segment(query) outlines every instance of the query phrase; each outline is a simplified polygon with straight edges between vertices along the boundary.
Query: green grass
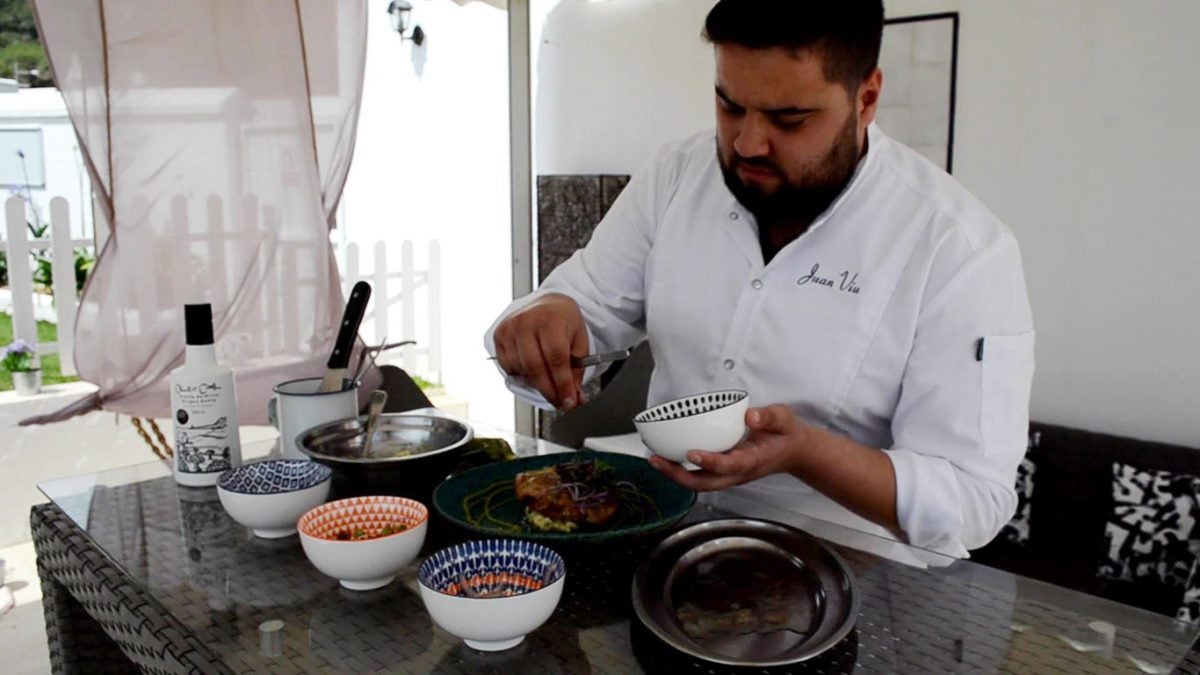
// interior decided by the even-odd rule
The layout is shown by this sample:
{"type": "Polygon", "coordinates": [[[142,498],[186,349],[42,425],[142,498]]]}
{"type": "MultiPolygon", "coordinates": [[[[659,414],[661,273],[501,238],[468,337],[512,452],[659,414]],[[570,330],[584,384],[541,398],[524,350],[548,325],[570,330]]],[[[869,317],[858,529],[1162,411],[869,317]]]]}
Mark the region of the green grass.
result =
{"type": "MultiPolygon", "coordinates": [[[[65,382],[77,381],[78,377],[70,376],[62,376],[60,368],[60,358],[58,354],[48,354],[41,357],[42,377],[43,385],[47,385],[65,382]]],[[[37,321],[38,343],[47,343],[57,341],[57,328],[55,324],[43,321],[37,321]]],[[[0,313],[0,349],[9,344],[13,341],[12,317],[5,313],[0,313]]],[[[0,391],[13,390],[12,375],[7,371],[0,368],[0,391]]]]}
{"type": "Polygon", "coordinates": [[[428,390],[437,388],[439,385],[431,382],[418,375],[411,375],[412,378],[415,384],[422,390],[428,390]]]}

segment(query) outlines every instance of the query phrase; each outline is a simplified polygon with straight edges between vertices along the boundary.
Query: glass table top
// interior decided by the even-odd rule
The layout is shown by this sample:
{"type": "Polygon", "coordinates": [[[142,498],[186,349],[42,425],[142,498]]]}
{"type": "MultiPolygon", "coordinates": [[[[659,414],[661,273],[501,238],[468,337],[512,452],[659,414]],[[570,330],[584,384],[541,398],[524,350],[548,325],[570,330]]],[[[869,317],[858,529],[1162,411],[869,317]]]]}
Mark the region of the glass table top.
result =
{"type": "MultiPolygon", "coordinates": [[[[213,488],[177,487],[167,465],[157,462],[45,482],[39,487],[132,582],[146,589],[169,613],[202,638],[235,671],[309,672],[390,670],[420,672],[491,672],[518,667],[523,672],[597,672],[650,670],[660,656],[630,622],[630,579],[653,541],[568,553],[568,587],[554,616],[516,649],[490,655],[470,649],[432,622],[420,599],[413,564],[390,586],[369,593],[344,590],[309,564],[295,536],[279,540],[257,539],[226,515],[213,488]]],[[[909,546],[733,493],[702,494],[685,523],[724,517],[752,517],[786,523],[824,539],[851,569],[862,603],[856,629],[832,669],[844,672],[925,672],[957,670],[1166,673],[1182,661],[1196,637],[1198,626],[1110,601],[909,546]]],[[[571,451],[564,447],[475,423],[476,437],[504,438],[519,456],[571,451]]],[[[458,541],[431,524],[424,554],[458,541]]],[[[270,444],[246,447],[248,458],[269,456],[270,444]]],[[[707,664],[678,663],[683,670],[708,671],[707,664]]]]}

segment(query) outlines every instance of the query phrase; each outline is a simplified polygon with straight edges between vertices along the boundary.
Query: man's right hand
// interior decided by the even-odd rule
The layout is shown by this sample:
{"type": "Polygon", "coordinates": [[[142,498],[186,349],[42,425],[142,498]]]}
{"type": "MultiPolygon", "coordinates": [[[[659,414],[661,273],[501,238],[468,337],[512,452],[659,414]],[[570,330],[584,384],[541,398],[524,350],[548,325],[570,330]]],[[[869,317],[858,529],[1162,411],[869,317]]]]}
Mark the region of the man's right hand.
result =
{"type": "Polygon", "coordinates": [[[522,377],[532,384],[554,407],[567,411],[583,404],[582,379],[584,370],[571,368],[571,356],[584,356],[589,353],[588,334],[582,314],[576,302],[567,296],[560,294],[546,294],[519,311],[505,318],[497,327],[493,334],[497,360],[501,368],[510,375],[522,377]]]}

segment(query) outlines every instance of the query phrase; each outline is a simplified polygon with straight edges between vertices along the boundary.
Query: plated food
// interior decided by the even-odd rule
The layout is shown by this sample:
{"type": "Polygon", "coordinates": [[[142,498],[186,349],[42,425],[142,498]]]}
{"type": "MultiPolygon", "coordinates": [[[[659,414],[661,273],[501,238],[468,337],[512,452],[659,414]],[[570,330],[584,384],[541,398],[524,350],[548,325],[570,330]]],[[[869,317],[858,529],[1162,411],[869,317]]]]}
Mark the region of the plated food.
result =
{"type": "Polygon", "coordinates": [[[359,541],[379,538],[402,532],[408,529],[408,525],[403,522],[387,523],[381,527],[368,529],[364,527],[350,527],[337,531],[334,538],[339,541],[359,541]]]}
{"type": "Polygon", "coordinates": [[[602,541],[660,531],[682,520],[696,500],[695,493],[678,485],[658,473],[644,459],[620,454],[585,452],[535,456],[486,465],[446,479],[433,494],[433,507],[451,522],[473,532],[543,541],[602,541]]]}
{"type": "Polygon", "coordinates": [[[602,527],[611,521],[621,507],[622,495],[626,500],[642,501],[642,496],[633,483],[619,480],[611,466],[595,460],[579,460],[519,473],[514,480],[514,490],[516,497],[525,507],[526,520],[535,528],[544,531],[573,531],[581,525],[602,527]]]}

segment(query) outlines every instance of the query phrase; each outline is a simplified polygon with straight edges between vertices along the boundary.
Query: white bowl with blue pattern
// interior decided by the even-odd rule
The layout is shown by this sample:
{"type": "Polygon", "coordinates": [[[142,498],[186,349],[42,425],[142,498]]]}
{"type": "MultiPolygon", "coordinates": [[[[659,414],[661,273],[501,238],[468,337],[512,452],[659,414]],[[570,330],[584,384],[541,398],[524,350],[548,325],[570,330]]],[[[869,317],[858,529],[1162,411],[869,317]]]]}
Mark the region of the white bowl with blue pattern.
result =
{"type": "Polygon", "coordinates": [[[221,503],[231,518],[252,530],[255,536],[270,539],[286,537],[296,533],[296,524],[301,515],[324,502],[328,497],[331,485],[332,471],[329,467],[307,460],[279,459],[247,464],[224,472],[218,479],[217,490],[221,503]]]}
{"type": "Polygon", "coordinates": [[[673,462],[685,464],[685,468],[692,468],[687,459],[688,452],[695,450],[722,453],[727,451],[739,442],[746,432],[745,419],[749,401],[747,392],[740,390],[720,390],[671,400],[645,410],[634,417],[634,424],[642,441],[653,453],[673,462]]]}
{"type": "Polygon", "coordinates": [[[481,651],[499,651],[514,647],[521,643],[526,635],[539,627],[552,615],[561,597],[566,577],[566,566],[561,556],[544,545],[522,540],[497,539],[471,541],[436,552],[424,561],[417,572],[422,599],[433,620],[444,630],[464,640],[468,646],[481,651]]]}

